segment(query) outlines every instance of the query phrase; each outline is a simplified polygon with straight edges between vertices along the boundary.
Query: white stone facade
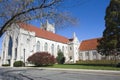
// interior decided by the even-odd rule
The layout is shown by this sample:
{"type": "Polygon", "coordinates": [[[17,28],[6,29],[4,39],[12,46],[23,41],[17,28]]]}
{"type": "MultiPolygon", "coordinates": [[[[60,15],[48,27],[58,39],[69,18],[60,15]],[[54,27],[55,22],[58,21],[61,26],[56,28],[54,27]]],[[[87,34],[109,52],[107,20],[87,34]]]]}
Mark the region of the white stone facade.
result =
{"type": "Polygon", "coordinates": [[[79,54],[79,59],[82,60],[101,60],[101,55],[95,50],[91,50],[87,51],[80,51],[79,54]]]}
{"type": "MultiPolygon", "coordinates": [[[[27,63],[27,59],[28,57],[36,52],[40,51],[41,52],[46,52],[46,51],[50,53],[56,57],[57,57],[58,50],[61,50],[64,54],[66,61],[66,63],[71,61],[75,63],[77,61],[81,59],[82,60],[86,60],[88,59],[93,60],[95,56],[93,56],[93,52],[96,52],[97,55],[99,55],[96,59],[101,59],[100,56],[100,55],[95,51],[97,50],[92,51],[81,51],[79,50],[80,44],[80,43],[77,37],[74,32],[72,40],[66,43],[60,42],[54,40],[50,40],[46,38],[38,37],[36,36],[36,32],[32,31],[26,30],[23,28],[22,28],[17,24],[12,24],[6,32],[5,31],[4,38],[2,44],[2,51],[1,60],[1,64],[10,64],[10,66],[13,66],[13,64],[15,61],[19,61],[20,60],[26,63],[27,63]],[[86,56],[87,52],[89,52],[90,57],[89,58],[86,56]]],[[[54,26],[52,28],[51,26],[53,25],[50,25],[47,21],[47,26],[45,28],[50,30],[47,31],[53,32],[55,35],[55,31],[54,26]]],[[[44,29],[43,27],[42,29],[44,29]]]]}

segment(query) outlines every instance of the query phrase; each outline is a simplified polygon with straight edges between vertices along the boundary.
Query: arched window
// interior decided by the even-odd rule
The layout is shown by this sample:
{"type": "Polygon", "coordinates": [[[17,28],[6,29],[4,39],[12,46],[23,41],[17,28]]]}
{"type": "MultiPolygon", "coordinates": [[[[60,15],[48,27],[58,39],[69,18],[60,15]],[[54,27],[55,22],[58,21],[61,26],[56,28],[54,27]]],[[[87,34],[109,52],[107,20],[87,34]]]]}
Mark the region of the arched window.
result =
{"type": "Polygon", "coordinates": [[[17,48],[15,48],[15,61],[17,58],[17,48]]]}
{"type": "Polygon", "coordinates": [[[16,39],[16,43],[18,46],[18,36],[16,39]]]}
{"type": "Polygon", "coordinates": [[[62,48],[62,52],[64,53],[64,45],[62,48]]]}
{"type": "Polygon", "coordinates": [[[3,60],[5,57],[5,51],[3,51],[3,60]]]}
{"type": "Polygon", "coordinates": [[[57,47],[57,53],[60,49],[59,44],[57,47]]]}
{"type": "Polygon", "coordinates": [[[4,43],[4,47],[6,47],[5,41],[4,43]]]}
{"type": "Polygon", "coordinates": [[[8,56],[12,56],[12,50],[13,42],[11,36],[9,37],[8,50],[8,56]]]}
{"type": "Polygon", "coordinates": [[[37,41],[36,51],[38,51],[36,52],[40,51],[40,43],[41,42],[37,41]]]}
{"type": "Polygon", "coordinates": [[[51,47],[51,52],[53,56],[54,54],[54,44],[52,44],[51,47]]]}
{"type": "Polygon", "coordinates": [[[44,51],[48,52],[46,51],[48,51],[48,44],[46,42],[44,46],[44,51]]]}
{"type": "Polygon", "coordinates": [[[70,47],[70,50],[72,50],[72,47],[70,47]]]}

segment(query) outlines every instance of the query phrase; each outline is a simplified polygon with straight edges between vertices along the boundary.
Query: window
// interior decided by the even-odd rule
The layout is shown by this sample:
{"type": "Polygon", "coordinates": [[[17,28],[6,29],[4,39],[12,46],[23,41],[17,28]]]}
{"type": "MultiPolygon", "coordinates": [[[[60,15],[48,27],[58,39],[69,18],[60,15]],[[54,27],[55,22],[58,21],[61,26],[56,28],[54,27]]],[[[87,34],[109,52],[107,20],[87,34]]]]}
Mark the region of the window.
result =
{"type": "Polygon", "coordinates": [[[89,56],[89,52],[85,52],[85,56],[89,57],[87,56],[89,56]]]}
{"type": "Polygon", "coordinates": [[[96,56],[96,52],[93,52],[93,56],[96,56]]]}
{"type": "Polygon", "coordinates": [[[13,42],[11,36],[9,37],[8,50],[8,56],[12,56],[12,50],[13,42]]]}
{"type": "Polygon", "coordinates": [[[83,55],[82,54],[84,53],[79,53],[79,59],[82,59],[83,55]]]}
{"type": "Polygon", "coordinates": [[[5,51],[3,51],[3,60],[5,57],[5,51]]]}
{"type": "Polygon", "coordinates": [[[85,56],[88,61],[89,59],[89,52],[85,52],[85,56]]]}
{"type": "Polygon", "coordinates": [[[48,51],[48,44],[46,42],[44,46],[44,51],[48,52],[46,51],[48,51]]]}
{"type": "Polygon", "coordinates": [[[15,48],[15,61],[17,58],[17,48],[15,48]]]}
{"type": "Polygon", "coordinates": [[[62,52],[64,53],[64,45],[62,48],[62,52]]]}
{"type": "Polygon", "coordinates": [[[57,51],[61,50],[60,49],[59,44],[57,47],[57,51]]]}
{"type": "Polygon", "coordinates": [[[6,47],[5,41],[4,43],[4,47],[6,47]]]}
{"type": "Polygon", "coordinates": [[[93,52],[93,59],[97,59],[97,52],[93,52]]]}
{"type": "Polygon", "coordinates": [[[38,51],[36,52],[40,51],[40,43],[41,42],[37,41],[36,51],[38,51]]]}
{"type": "Polygon", "coordinates": [[[67,51],[67,46],[66,49],[67,51]]]}
{"type": "Polygon", "coordinates": [[[52,44],[51,48],[51,52],[53,56],[54,54],[54,44],[52,44]]]}
{"type": "Polygon", "coordinates": [[[81,56],[82,56],[82,53],[78,54],[81,56]]]}
{"type": "Polygon", "coordinates": [[[18,46],[18,36],[16,39],[16,43],[18,46]]]}

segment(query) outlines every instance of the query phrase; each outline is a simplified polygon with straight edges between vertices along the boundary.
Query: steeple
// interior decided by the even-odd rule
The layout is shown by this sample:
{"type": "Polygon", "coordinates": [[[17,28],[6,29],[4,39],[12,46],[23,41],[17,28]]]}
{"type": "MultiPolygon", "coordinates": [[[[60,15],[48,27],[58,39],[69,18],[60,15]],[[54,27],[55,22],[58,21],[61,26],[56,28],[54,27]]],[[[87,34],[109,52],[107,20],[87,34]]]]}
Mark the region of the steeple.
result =
{"type": "Polygon", "coordinates": [[[47,21],[46,19],[46,24],[49,25],[48,19],[47,21]]]}
{"type": "Polygon", "coordinates": [[[77,38],[76,37],[76,33],[74,31],[73,35],[73,39],[77,38]]]}

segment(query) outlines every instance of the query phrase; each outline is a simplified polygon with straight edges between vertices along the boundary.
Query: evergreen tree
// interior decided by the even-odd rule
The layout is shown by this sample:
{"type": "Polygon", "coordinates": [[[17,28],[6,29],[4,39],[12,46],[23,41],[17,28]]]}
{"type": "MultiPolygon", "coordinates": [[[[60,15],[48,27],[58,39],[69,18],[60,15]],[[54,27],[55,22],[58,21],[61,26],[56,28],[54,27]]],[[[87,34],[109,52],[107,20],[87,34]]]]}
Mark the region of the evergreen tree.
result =
{"type": "Polygon", "coordinates": [[[65,58],[63,52],[62,53],[59,49],[58,54],[58,55],[56,59],[59,65],[60,64],[64,64],[65,60],[65,58]]]}
{"type": "Polygon", "coordinates": [[[102,54],[103,55],[108,56],[112,56],[110,55],[115,56],[116,56],[120,55],[120,0],[111,0],[109,5],[106,10],[105,23],[105,29],[103,33],[103,37],[102,38],[98,40],[98,44],[99,43],[97,47],[98,48],[98,52],[102,54]]]}

